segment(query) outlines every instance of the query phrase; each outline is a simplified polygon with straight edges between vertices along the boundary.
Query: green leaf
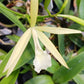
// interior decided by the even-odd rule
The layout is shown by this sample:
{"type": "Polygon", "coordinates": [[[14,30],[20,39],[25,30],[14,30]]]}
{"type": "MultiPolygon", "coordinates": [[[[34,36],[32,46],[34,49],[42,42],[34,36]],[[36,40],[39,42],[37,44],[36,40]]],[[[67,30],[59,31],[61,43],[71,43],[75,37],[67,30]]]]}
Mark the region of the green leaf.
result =
{"type": "Polygon", "coordinates": [[[80,47],[84,46],[84,41],[81,40],[81,35],[68,35],[69,39],[76,45],[79,47],[80,47]]]}
{"type": "Polygon", "coordinates": [[[75,16],[69,15],[58,14],[57,17],[63,17],[71,20],[79,24],[84,26],[84,20],[79,18],[75,16]]]}
{"type": "Polygon", "coordinates": [[[76,0],[77,8],[79,9],[80,4],[81,0],[76,0]]]}
{"type": "Polygon", "coordinates": [[[79,84],[84,84],[84,75],[83,77],[79,74],[78,74],[73,78],[76,83],[79,84]]]}
{"type": "Polygon", "coordinates": [[[0,2],[3,2],[5,0],[0,0],[0,2]]]}
{"type": "Polygon", "coordinates": [[[9,9],[4,5],[1,3],[0,2],[0,6],[4,7],[4,9],[6,9],[14,14],[19,16],[23,16],[24,15],[18,12],[12,11],[14,10],[9,9]]]}
{"type": "Polygon", "coordinates": [[[41,76],[37,76],[24,83],[25,84],[54,84],[50,76],[46,75],[39,75],[41,76]]]}
{"type": "Polygon", "coordinates": [[[19,42],[18,41],[20,37],[16,35],[12,35],[8,36],[5,37],[7,37],[15,42],[19,42]]]}
{"type": "MultiPolygon", "coordinates": [[[[22,66],[27,63],[32,59],[33,59],[34,55],[34,52],[30,44],[28,44],[27,48],[26,48],[21,57],[16,66],[14,70],[16,70],[22,66]]],[[[13,50],[13,48],[5,57],[5,59],[3,61],[0,65],[0,77],[4,76],[6,73],[3,73],[3,71],[5,67],[7,62],[10,57],[13,50]]]]}
{"type": "Polygon", "coordinates": [[[58,35],[58,43],[59,51],[62,56],[65,54],[65,46],[64,39],[64,35],[58,35]]]}
{"type": "Polygon", "coordinates": [[[43,2],[41,1],[43,0],[39,0],[39,3],[43,2]]]}
{"type": "Polygon", "coordinates": [[[84,52],[84,46],[82,46],[78,51],[77,53],[80,54],[82,52],[84,52]]]}
{"type": "Polygon", "coordinates": [[[82,53],[76,56],[71,60],[68,62],[69,69],[64,68],[63,66],[58,69],[54,74],[53,78],[56,83],[62,83],[67,81],[71,79],[79,73],[84,67],[84,52],[82,52],[82,53]]]}
{"type": "Polygon", "coordinates": [[[54,0],[56,5],[57,5],[58,9],[61,9],[63,3],[62,0],[54,0]]]}
{"type": "Polygon", "coordinates": [[[80,18],[84,19],[84,0],[81,0],[79,8],[79,14],[80,18]]]}
{"type": "Polygon", "coordinates": [[[60,66],[57,61],[53,58],[51,60],[52,62],[52,66],[47,69],[47,71],[51,73],[55,73],[55,72],[60,66]]]}
{"type": "Polygon", "coordinates": [[[56,15],[62,13],[68,2],[68,0],[65,0],[61,8],[60,7],[60,11],[57,13],[56,14],[56,15]]]}
{"type": "Polygon", "coordinates": [[[16,81],[19,74],[19,70],[17,70],[13,72],[10,76],[6,78],[6,77],[1,80],[0,84],[15,84],[16,81]]]}
{"type": "Polygon", "coordinates": [[[0,56],[7,54],[4,50],[0,49],[0,56]]]}
{"type": "Polygon", "coordinates": [[[6,54],[7,54],[4,50],[0,49],[0,60],[3,60],[4,59],[6,54]]]}
{"type": "Polygon", "coordinates": [[[4,4],[0,3],[0,12],[3,14],[14,23],[20,28],[23,32],[27,30],[26,29],[24,26],[13,13],[8,10],[9,9],[4,6],[2,5],[4,4]]]}
{"type": "Polygon", "coordinates": [[[71,0],[68,0],[68,2],[64,10],[64,14],[69,14],[70,4],[71,4],[71,0]]]}
{"type": "Polygon", "coordinates": [[[44,4],[44,8],[47,9],[49,5],[50,1],[51,0],[45,0],[44,4]]]}
{"type": "Polygon", "coordinates": [[[5,55],[1,55],[3,56],[0,56],[0,60],[3,60],[5,57],[5,55]]]}

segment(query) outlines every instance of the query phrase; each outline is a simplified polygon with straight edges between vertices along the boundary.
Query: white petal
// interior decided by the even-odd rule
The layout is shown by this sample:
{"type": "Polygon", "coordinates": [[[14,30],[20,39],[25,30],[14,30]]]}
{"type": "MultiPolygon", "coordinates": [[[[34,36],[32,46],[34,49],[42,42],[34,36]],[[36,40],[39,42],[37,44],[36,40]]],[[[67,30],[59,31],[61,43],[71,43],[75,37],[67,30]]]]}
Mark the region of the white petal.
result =
{"type": "Polygon", "coordinates": [[[3,72],[6,72],[4,71],[8,70],[7,75],[8,77],[12,72],[13,70],[21,56],[24,50],[27,45],[28,41],[29,42],[31,35],[31,29],[28,29],[21,37],[15,47],[12,53],[10,58],[9,59],[7,64],[3,72]]]}
{"type": "Polygon", "coordinates": [[[35,71],[39,73],[41,70],[45,70],[49,67],[51,66],[51,57],[47,52],[40,49],[38,49],[35,53],[35,58],[33,62],[33,63],[35,67],[35,71]]]}
{"type": "Polygon", "coordinates": [[[37,33],[35,29],[32,29],[32,33],[34,41],[35,47],[35,58],[33,62],[34,68],[35,66],[35,71],[39,73],[41,70],[46,69],[51,66],[51,56],[45,51],[43,51],[39,43],[37,33]]]}
{"type": "Polygon", "coordinates": [[[30,23],[31,27],[34,27],[35,26],[38,13],[38,0],[31,0],[31,1],[30,14],[31,20],[30,18],[30,23]]]}
{"type": "Polygon", "coordinates": [[[40,40],[45,46],[52,54],[61,64],[67,68],[69,67],[67,65],[63,58],[55,47],[52,43],[47,37],[45,34],[37,30],[38,36],[40,40]]]}
{"type": "Polygon", "coordinates": [[[42,31],[43,31],[55,34],[69,34],[82,33],[80,30],[70,29],[58,27],[36,27],[37,30],[42,31]]]}

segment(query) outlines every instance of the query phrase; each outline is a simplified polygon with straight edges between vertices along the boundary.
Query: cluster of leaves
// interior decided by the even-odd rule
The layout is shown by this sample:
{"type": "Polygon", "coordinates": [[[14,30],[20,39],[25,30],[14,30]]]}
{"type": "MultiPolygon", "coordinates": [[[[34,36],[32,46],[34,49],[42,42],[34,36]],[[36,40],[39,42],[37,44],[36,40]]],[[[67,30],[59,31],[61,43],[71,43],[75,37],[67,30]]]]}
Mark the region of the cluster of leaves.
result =
{"type": "MultiPolygon", "coordinates": [[[[66,67],[60,66],[58,62],[57,63],[53,57],[52,60],[52,66],[45,71],[44,71],[42,75],[40,74],[38,75],[32,68],[32,63],[34,56],[34,51],[32,39],[31,39],[29,44],[27,46],[19,61],[14,69],[13,73],[8,77],[6,78],[5,76],[0,82],[0,84],[15,84],[15,83],[17,79],[19,74],[22,74],[28,71],[32,71],[33,78],[25,82],[24,84],[55,84],[53,83],[60,84],[69,84],[67,83],[71,80],[73,80],[78,84],[84,84],[83,75],[84,75],[83,71],[84,67],[84,60],[83,62],[84,54],[84,45],[83,36],[81,35],[77,35],[78,34],[74,35],[57,35],[58,37],[58,48],[61,54],[65,59],[66,60],[69,67],[69,69],[64,68],[66,67]],[[67,49],[66,45],[67,47],[68,45],[68,51],[70,47],[69,43],[74,43],[74,47],[78,48],[80,50],[76,50],[75,52],[77,55],[75,57],[73,56],[74,52],[67,52],[67,57],[64,50],[67,49]],[[21,72],[20,69],[22,66],[23,68],[23,70],[21,72]],[[24,65],[27,64],[28,64],[28,66],[24,65]],[[47,73],[48,71],[48,75],[47,73]]],[[[83,31],[84,23],[84,16],[83,12],[84,12],[83,8],[83,4],[84,4],[83,0],[75,0],[77,1],[73,3],[77,5],[75,7],[74,5],[74,10],[70,10],[70,8],[71,0],[65,0],[63,4],[62,0],[54,0],[54,1],[57,6],[59,10],[59,12],[55,14],[52,15],[47,8],[50,2],[50,0],[45,0],[45,3],[49,3],[44,5],[45,10],[48,12],[48,15],[42,16],[38,16],[38,20],[42,21],[46,18],[50,17],[54,17],[60,20],[60,19],[56,17],[60,17],[67,18],[60,23],[59,22],[60,26],[62,25],[61,23],[65,21],[66,21],[66,24],[63,24],[70,28],[79,30],[83,31]],[[76,15],[77,15],[77,17],[73,16],[76,15]],[[75,9],[75,13],[74,11],[75,9]],[[71,20],[73,21],[70,21],[71,20]]],[[[26,29],[22,23],[19,19],[22,18],[25,20],[26,17],[29,24],[30,23],[29,18],[30,16],[27,14],[26,13],[24,14],[17,12],[11,10],[4,6],[1,2],[5,1],[3,0],[1,0],[0,3],[0,13],[4,14],[8,19],[9,19],[24,32],[26,31],[26,29]]],[[[13,49],[9,52],[7,53],[2,50],[0,50],[0,60],[2,60],[2,63],[0,65],[0,78],[7,74],[5,73],[7,72],[3,73],[4,68],[6,65],[10,57],[13,50],[13,49]]],[[[17,43],[20,37],[14,35],[12,36],[6,36],[17,43]]],[[[39,0],[39,4],[41,1],[43,0],[39,0]]]]}

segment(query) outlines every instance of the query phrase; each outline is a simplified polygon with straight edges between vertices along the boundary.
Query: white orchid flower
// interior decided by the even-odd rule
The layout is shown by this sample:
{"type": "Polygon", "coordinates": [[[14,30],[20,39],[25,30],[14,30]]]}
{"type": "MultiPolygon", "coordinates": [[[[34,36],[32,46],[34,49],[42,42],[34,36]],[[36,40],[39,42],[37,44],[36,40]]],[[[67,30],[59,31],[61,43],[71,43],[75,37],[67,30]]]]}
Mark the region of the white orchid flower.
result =
{"type": "Polygon", "coordinates": [[[33,38],[35,46],[35,58],[33,62],[33,64],[35,67],[35,71],[39,73],[42,69],[46,69],[51,66],[51,56],[45,51],[43,51],[39,43],[37,33],[35,29],[33,29],[32,34],[33,34],[33,38]]]}
{"type": "Polygon", "coordinates": [[[30,22],[30,26],[31,26],[21,37],[17,43],[10,57],[6,66],[5,67],[3,72],[7,71],[7,76],[9,76],[13,71],[23,52],[29,41],[31,37],[32,34],[34,42],[35,48],[35,58],[33,62],[34,67],[35,71],[39,73],[41,70],[46,69],[52,65],[51,62],[51,58],[49,54],[45,51],[44,52],[39,43],[39,39],[50,52],[61,64],[67,68],[68,68],[68,67],[62,56],[60,54],[54,45],[42,31],[51,33],[56,34],[69,34],[82,33],[81,31],[77,30],[62,28],[50,27],[46,27],[42,26],[44,27],[35,26],[38,13],[38,0],[31,0],[31,6],[30,15],[31,17],[30,22]]]}

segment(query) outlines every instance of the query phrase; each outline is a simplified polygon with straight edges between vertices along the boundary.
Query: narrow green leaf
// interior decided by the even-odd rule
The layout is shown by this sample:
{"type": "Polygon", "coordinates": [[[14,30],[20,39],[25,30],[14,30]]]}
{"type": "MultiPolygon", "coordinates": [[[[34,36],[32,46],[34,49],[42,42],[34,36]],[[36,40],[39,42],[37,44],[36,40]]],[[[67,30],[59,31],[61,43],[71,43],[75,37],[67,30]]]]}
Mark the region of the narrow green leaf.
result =
{"type": "Polygon", "coordinates": [[[0,3],[0,7],[1,6],[5,9],[16,15],[21,16],[22,16],[24,15],[18,12],[16,12],[12,10],[7,8],[4,4],[0,3]]]}
{"type": "Polygon", "coordinates": [[[41,1],[43,0],[39,0],[39,3],[43,2],[41,1]]]}
{"type": "Polygon", "coordinates": [[[58,14],[57,17],[63,17],[71,20],[79,24],[84,26],[84,20],[79,18],[75,16],[70,15],[66,15],[58,14]]]}
{"type": "Polygon", "coordinates": [[[80,18],[84,19],[84,0],[81,0],[80,3],[79,10],[79,14],[80,18]]]}
{"type": "Polygon", "coordinates": [[[19,21],[15,15],[8,10],[9,9],[4,7],[3,8],[2,3],[0,3],[0,12],[3,14],[14,23],[20,28],[23,32],[27,30],[26,29],[23,24],[19,21]]]}
{"type": "Polygon", "coordinates": [[[84,52],[84,46],[82,46],[78,51],[77,53],[80,54],[82,52],[84,52]]]}
{"type": "Polygon", "coordinates": [[[1,80],[0,84],[15,84],[16,81],[19,74],[19,70],[17,70],[13,72],[10,76],[6,78],[6,77],[1,80]]]}
{"type": "Polygon", "coordinates": [[[37,76],[24,83],[25,84],[54,84],[50,76],[46,75],[39,75],[41,76],[37,76]]]}
{"type": "Polygon", "coordinates": [[[71,0],[68,0],[68,2],[64,10],[64,14],[69,14],[70,4],[71,4],[71,0]]]}
{"type": "Polygon", "coordinates": [[[81,0],[76,0],[77,8],[79,9],[80,4],[81,0]]]}
{"type": "Polygon", "coordinates": [[[0,2],[3,2],[5,0],[0,0],[0,2]]]}
{"type": "Polygon", "coordinates": [[[5,37],[7,37],[15,42],[19,42],[18,41],[20,37],[16,35],[12,35],[8,36],[5,37]]]}
{"type": "Polygon", "coordinates": [[[68,2],[68,0],[65,0],[59,12],[57,13],[56,14],[56,15],[62,13],[68,2]]]}
{"type": "Polygon", "coordinates": [[[82,39],[81,41],[81,36],[79,35],[68,35],[69,39],[76,45],[79,47],[80,47],[84,46],[84,41],[82,39]]]}
{"type": "Polygon", "coordinates": [[[56,5],[57,5],[58,9],[61,9],[63,3],[62,0],[54,0],[56,5]]]}
{"type": "Polygon", "coordinates": [[[68,62],[69,69],[64,68],[63,66],[58,69],[54,74],[53,78],[56,83],[62,83],[67,81],[71,79],[79,73],[84,67],[84,52],[81,53],[68,62]]]}
{"type": "Polygon", "coordinates": [[[58,46],[60,54],[63,56],[65,55],[65,46],[64,39],[64,35],[58,35],[58,46]]]}
{"type": "Polygon", "coordinates": [[[50,1],[51,0],[45,0],[44,4],[44,8],[47,9],[49,5],[50,1]]]}
{"type": "Polygon", "coordinates": [[[79,84],[84,84],[84,77],[80,77],[82,76],[79,74],[78,74],[73,78],[76,83],[79,84]]]}
{"type": "Polygon", "coordinates": [[[0,49],[0,56],[7,54],[4,50],[0,49]]]}
{"type": "Polygon", "coordinates": [[[5,55],[1,55],[3,56],[0,56],[0,60],[3,60],[5,57],[5,55]]]}

